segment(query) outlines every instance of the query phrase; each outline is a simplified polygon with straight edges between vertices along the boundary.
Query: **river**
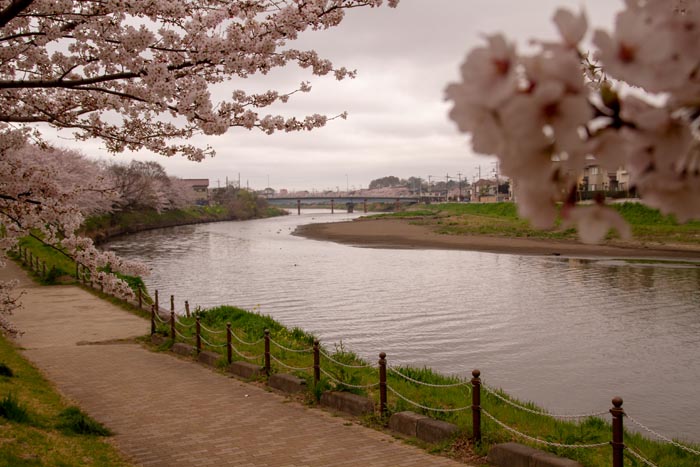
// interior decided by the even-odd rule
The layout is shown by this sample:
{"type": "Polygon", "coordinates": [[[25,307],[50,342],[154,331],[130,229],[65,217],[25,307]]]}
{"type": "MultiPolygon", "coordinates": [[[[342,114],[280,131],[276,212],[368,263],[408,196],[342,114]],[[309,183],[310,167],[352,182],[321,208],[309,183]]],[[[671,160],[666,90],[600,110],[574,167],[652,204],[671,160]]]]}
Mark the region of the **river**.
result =
{"type": "Polygon", "coordinates": [[[159,289],[164,304],[172,293],[180,305],[188,299],[192,307],[230,304],[266,313],[288,326],[296,326],[313,333],[331,348],[338,343],[374,362],[380,351],[386,352],[389,363],[428,366],[444,373],[466,376],[479,367],[484,382],[558,413],[596,412],[610,408],[612,396],[623,396],[625,410],[639,421],[665,435],[700,443],[700,269],[699,265],[629,264],[622,261],[510,255],[468,251],[373,249],[316,241],[290,235],[299,224],[347,220],[358,215],[303,210],[301,215],[242,222],[225,222],[163,229],[120,237],[106,247],[128,258],[140,259],[153,269],[146,281],[149,290],[159,289]]]}

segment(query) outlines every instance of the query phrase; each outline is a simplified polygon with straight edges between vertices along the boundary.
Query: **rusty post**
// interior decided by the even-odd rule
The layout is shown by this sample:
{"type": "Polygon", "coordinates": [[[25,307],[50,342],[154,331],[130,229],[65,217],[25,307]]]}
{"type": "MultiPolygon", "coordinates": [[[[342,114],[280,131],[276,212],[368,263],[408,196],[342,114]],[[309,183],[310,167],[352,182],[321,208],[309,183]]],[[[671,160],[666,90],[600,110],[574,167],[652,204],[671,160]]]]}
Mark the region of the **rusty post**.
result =
{"type": "Polygon", "coordinates": [[[297,207],[298,215],[302,214],[301,213],[301,203],[300,199],[297,199],[297,207]]]}
{"type": "Polygon", "coordinates": [[[232,364],[232,347],[231,324],[229,321],[226,325],[226,329],[227,349],[227,360],[228,364],[232,364]]]}
{"type": "Polygon", "coordinates": [[[331,199],[331,212],[333,215],[334,211],[334,199],[331,199]]]}
{"type": "Polygon", "coordinates": [[[175,310],[174,299],[174,295],[171,295],[170,298],[170,308],[171,312],[174,312],[175,310]]]}
{"type": "Polygon", "coordinates": [[[140,286],[139,286],[137,290],[137,294],[138,304],[139,309],[142,309],[142,299],[143,301],[142,294],[142,290],[140,286]]]}
{"type": "Polygon", "coordinates": [[[196,319],[196,324],[195,328],[196,332],[196,350],[198,354],[200,353],[202,349],[201,344],[201,328],[200,319],[198,316],[196,319]]]}
{"type": "Polygon", "coordinates": [[[155,304],[156,310],[158,313],[160,309],[159,306],[159,293],[157,289],[155,291],[155,304]]]}
{"type": "Polygon", "coordinates": [[[189,319],[190,316],[190,312],[189,303],[186,299],[185,304],[185,309],[186,315],[189,319]]]}
{"type": "Polygon", "coordinates": [[[614,397],[612,401],[614,407],[610,411],[613,417],[612,424],[612,443],[611,441],[613,458],[612,467],[623,467],[624,459],[624,452],[623,425],[624,409],[622,409],[623,399],[619,397],[614,397]]]}
{"type": "Polygon", "coordinates": [[[175,317],[175,313],[171,311],[170,318],[170,323],[171,339],[174,343],[175,342],[176,334],[175,317]]]}
{"type": "Polygon", "coordinates": [[[269,377],[271,368],[270,361],[270,332],[267,328],[264,331],[264,366],[265,372],[269,377]]]}
{"type": "Polygon", "coordinates": [[[481,405],[480,407],[481,399],[481,389],[480,370],[476,369],[472,371],[473,379],[471,380],[472,388],[472,411],[473,439],[475,443],[481,443],[481,405]]]}
{"type": "Polygon", "coordinates": [[[320,346],[318,340],[314,340],[313,347],[313,362],[314,382],[314,386],[318,385],[320,381],[320,346]]]}
{"type": "Polygon", "coordinates": [[[379,355],[379,359],[378,363],[379,367],[379,380],[380,402],[380,413],[382,416],[387,414],[387,392],[386,369],[386,355],[383,351],[379,355]]]}
{"type": "Polygon", "coordinates": [[[156,311],[155,309],[155,305],[151,305],[151,335],[154,335],[156,332],[156,320],[155,315],[156,311]]]}
{"type": "Polygon", "coordinates": [[[364,199],[363,202],[363,207],[364,213],[367,213],[367,199],[364,199]]]}

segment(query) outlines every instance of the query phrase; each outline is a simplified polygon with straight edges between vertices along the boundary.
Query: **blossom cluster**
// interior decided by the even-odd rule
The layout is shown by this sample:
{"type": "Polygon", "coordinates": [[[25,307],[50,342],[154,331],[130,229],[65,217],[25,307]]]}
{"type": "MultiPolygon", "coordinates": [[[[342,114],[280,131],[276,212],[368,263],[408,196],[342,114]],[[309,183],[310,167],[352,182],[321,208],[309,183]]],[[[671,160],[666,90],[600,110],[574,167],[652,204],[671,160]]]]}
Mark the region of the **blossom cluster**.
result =
{"type": "Polygon", "coordinates": [[[449,114],[460,130],[471,134],[471,144],[476,152],[499,157],[501,170],[513,179],[520,212],[540,228],[552,227],[560,211],[565,220],[578,226],[581,240],[591,243],[598,242],[614,227],[623,238],[629,236],[630,229],[619,216],[600,202],[593,207],[576,206],[576,189],[585,167],[595,165],[613,173],[621,167],[627,170],[632,184],[646,203],[683,221],[700,217],[700,78],[697,72],[700,62],[700,2],[693,0],[673,3],[666,0],[626,0],[625,9],[616,15],[614,31],[595,30],[592,37],[595,48],[592,62],[581,46],[589,30],[585,14],[558,9],[553,18],[560,37],[556,42],[535,42],[537,52],[519,55],[514,44],[499,34],[487,37],[487,44],[470,51],[461,69],[462,81],[448,85],[446,96],[454,105],[449,114]]]}
{"type": "MultiPolygon", "coordinates": [[[[8,251],[15,246],[21,237],[32,236],[78,262],[103,286],[104,290],[124,298],[131,298],[134,294],[126,283],[106,270],[136,275],[148,275],[148,269],[140,263],[124,261],[112,253],[98,250],[90,239],[75,234],[82,221],[83,213],[106,212],[117,199],[115,191],[109,188],[95,163],[85,160],[75,153],[51,148],[43,148],[27,142],[27,131],[14,130],[0,133],[0,223],[3,228],[3,234],[0,238],[0,252],[8,251]]],[[[12,291],[17,282],[0,282],[0,332],[15,332],[6,317],[19,305],[12,291]]]]}
{"type": "MultiPolygon", "coordinates": [[[[144,148],[167,156],[182,154],[193,160],[200,160],[213,153],[212,148],[174,142],[188,139],[196,134],[219,135],[232,127],[257,128],[265,132],[307,130],[324,125],[329,118],[312,116],[295,119],[260,115],[257,109],[286,101],[292,93],[272,92],[252,97],[233,89],[228,98],[216,99],[210,92],[210,85],[236,81],[238,87],[248,77],[292,64],[308,69],[315,75],[332,75],[338,80],[354,76],[354,72],[343,67],[338,68],[312,50],[298,50],[287,45],[305,31],[327,29],[340,24],[347,9],[359,7],[379,7],[384,0],[186,0],[177,2],[158,0],[109,0],[72,2],[63,0],[35,0],[28,2],[0,1],[0,121],[25,125],[43,122],[58,128],[74,129],[78,139],[101,138],[109,151],[119,152],[144,148]]],[[[299,91],[309,91],[309,85],[303,82],[299,91]]],[[[389,6],[395,7],[399,0],[388,0],[389,6]]]]}

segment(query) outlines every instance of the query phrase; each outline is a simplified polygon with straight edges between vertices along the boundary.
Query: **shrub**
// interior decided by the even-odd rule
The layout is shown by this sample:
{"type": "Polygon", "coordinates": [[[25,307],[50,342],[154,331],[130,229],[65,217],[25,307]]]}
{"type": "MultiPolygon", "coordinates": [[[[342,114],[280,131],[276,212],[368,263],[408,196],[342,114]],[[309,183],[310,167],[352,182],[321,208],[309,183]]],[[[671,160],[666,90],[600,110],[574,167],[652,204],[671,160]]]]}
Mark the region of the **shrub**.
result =
{"type": "Polygon", "coordinates": [[[62,411],[58,416],[59,420],[57,427],[61,431],[84,435],[109,436],[112,434],[108,429],[82,412],[78,407],[72,406],[62,411]]]}
{"type": "Polygon", "coordinates": [[[18,401],[12,393],[8,393],[0,402],[0,417],[19,423],[25,423],[29,421],[29,414],[25,406],[18,401]]]}
{"type": "Polygon", "coordinates": [[[10,377],[14,377],[14,373],[11,368],[4,363],[0,362],[0,376],[10,377]]]}

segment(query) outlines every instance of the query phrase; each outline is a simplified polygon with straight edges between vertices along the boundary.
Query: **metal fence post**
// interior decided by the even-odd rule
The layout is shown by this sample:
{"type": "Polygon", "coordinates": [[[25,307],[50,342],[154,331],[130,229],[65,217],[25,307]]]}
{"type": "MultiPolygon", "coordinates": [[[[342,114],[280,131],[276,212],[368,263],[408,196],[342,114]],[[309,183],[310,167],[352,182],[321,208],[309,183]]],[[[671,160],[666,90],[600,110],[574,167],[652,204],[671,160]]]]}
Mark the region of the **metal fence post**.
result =
{"type": "Polygon", "coordinates": [[[198,317],[197,316],[195,325],[196,335],[196,349],[197,353],[201,353],[201,329],[200,318],[198,317]]]}
{"type": "Polygon", "coordinates": [[[155,291],[155,302],[156,312],[159,312],[160,308],[159,307],[159,293],[157,289],[155,291]]]}
{"type": "Polygon", "coordinates": [[[186,299],[185,304],[185,309],[186,315],[189,319],[190,316],[190,312],[189,303],[186,299]]]}
{"type": "Polygon", "coordinates": [[[229,365],[232,363],[232,347],[231,324],[229,321],[226,325],[226,329],[227,349],[227,361],[229,365]]]}
{"type": "Polygon", "coordinates": [[[318,340],[314,340],[313,347],[313,366],[314,382],[314,386],[318,386],[320,379],[320,346],[318,340]]]}
{"type": "Polygon", "coordinates": [[[271,368],[270,361],[270,333],[269,329],[264,329],[264,366],[265,372],[269,377],[271,368]]]}
{"type": "Polygon", "coordinates": [[[380,402],[380,411],[381,415],[386,415],[387,411],[387,393],[386,370],[386,355],[384,351],[379,354],[379,359],[378,363],[379,367],[379,380],[380,402]]]}
{"type": "Polygon", "coordinates": [[[624,409],[622,409],[623,399],[619,397],[614,397],[612,401],[614,407],[610,411],[613,417],[612,424],[612,450],[613,460],[612,467],[623,467],[624,461],[624,451],[623,426],[624,409]]]}
{"type": "Polygon", "coordinates": [[[175,310],[174,299],[174,295],[171,295],[170,298],[170,308],[171,312],[174,312],[175,310]]]}
{"type": "Polygon", "coordinates": [[[155,305],[151,305],[151,335],[154,335],[156,332],[156,326],[155,309],[155,305]]]}
{"type": "Polygon", "coordinates": [[[175,320],[175,313],[171,311],[170,317],[171,337],[172,340],[174,344],[175,342],[176,333],[175,320]]]}
{"type": "Polygon", "coordinates": [[[476,369],[472,371],[473,379],[471,380],[472,388],[472,408],[473,441],[477,443],[481,442],[482,435],[481,434],[481,394],[480,387],[481,389],[480,370],[476,369]]]}

